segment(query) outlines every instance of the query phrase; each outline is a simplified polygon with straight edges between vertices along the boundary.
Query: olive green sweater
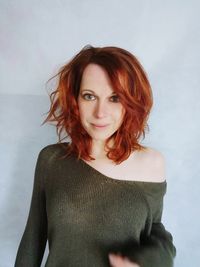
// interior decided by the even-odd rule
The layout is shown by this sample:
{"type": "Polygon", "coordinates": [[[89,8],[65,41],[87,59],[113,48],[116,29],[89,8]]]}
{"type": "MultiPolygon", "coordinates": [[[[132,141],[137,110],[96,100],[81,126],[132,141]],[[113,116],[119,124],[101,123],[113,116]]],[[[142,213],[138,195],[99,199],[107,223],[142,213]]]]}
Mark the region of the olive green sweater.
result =
{"type": "Polygon", "coordinates": [[[165,228],[161,221],[163,205],[163,197],[166,193],[167,181],[159,183],[113,179],[101,173],[83,161],[71,156],[64,159],[59,159],[66,151],[61,144],[52,144],[43,148],[40,152],[36,164],[32,197],[29,214],[24,232],[16,255],[15,267],[40,267],[48,239],[49,252],[45,267],[109,267],[108,252],[119,252],[142,267],[172,267],[176,251],[172,236],[165,228]]]}

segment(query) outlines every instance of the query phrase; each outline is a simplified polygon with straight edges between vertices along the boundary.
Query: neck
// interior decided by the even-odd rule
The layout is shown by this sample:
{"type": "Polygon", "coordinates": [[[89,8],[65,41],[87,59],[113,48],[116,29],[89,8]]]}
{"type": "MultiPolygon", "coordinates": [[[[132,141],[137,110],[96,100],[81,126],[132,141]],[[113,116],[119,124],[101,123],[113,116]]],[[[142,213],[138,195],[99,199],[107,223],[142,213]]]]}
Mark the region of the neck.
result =
{"type": "Polygon", "coordinates": [[[105,149],[105,141],[99,140],[93,140],[92,149],[92,154],[91,152],[92,157],[93,157],[97,160],[108,160],[106,153],[107,155],[107,151],[105,149]]]}

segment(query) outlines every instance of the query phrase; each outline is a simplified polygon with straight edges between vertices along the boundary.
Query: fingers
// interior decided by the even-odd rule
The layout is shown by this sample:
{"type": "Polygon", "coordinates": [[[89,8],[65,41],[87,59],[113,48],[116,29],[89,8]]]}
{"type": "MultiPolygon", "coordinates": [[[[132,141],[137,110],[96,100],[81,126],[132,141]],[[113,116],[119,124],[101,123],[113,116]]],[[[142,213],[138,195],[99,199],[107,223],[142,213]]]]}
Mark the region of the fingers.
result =
{"type": "Polygon", "coordinates": [[[121,255],[111,254],[111,253],[107,256],[109,256],[109,260],[111,264],[112,267],[138,267],[140,266],[130,261],[129,260],[128,258],[120,256],[121,255]]]}
{"type": "Polygon", "coordinates": [[[123,262],[122,257],[118,256],[120,255],[113,254],[109,254],[109,259],[112,267],[122,267],[123,262]]]}

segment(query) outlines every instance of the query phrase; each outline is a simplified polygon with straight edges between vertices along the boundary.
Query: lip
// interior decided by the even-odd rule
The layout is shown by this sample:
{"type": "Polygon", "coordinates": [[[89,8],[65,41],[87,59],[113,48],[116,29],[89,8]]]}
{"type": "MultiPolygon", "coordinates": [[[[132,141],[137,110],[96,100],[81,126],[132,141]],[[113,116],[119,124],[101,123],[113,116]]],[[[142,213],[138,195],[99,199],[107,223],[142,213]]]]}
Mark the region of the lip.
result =
{"type": "Polygon", "coordinates": [[[108,126],[108,124],[104,125],[92,124],[94,127],[99,128],[106,128],[104,127],[108,126]]]}

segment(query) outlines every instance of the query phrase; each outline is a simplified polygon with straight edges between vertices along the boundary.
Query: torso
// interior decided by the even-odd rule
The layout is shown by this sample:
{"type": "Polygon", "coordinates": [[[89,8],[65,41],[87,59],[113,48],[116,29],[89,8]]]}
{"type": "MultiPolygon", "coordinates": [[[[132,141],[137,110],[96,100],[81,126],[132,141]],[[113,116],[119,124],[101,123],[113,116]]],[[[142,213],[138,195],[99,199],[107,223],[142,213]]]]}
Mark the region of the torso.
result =
{"type": "Polygon", "coordinates": [[[85,161],[89,165],[101,173],[111,178],[123,180],[145,181],[146,182],[161,182],[165,180],[165,174],[164,169],[158,172],[157,168],[154,167],[154,160],[155,156],[159,156],[160,152],[152,148],[148,147],[145,151],[135,151],[130,155],[128,159],[124,161],[119,165],[115,165],[112,161],[108,160],[103,160],[85,161]]]}

